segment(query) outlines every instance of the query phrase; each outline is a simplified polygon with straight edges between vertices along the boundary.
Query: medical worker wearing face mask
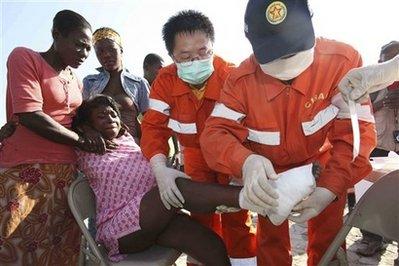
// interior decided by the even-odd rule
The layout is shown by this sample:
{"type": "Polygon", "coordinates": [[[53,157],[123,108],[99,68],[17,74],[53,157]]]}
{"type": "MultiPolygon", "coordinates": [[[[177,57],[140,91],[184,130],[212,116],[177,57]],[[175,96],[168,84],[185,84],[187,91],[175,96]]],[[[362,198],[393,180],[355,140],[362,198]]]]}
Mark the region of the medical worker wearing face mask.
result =
{"type": "MultiPolygon", "coordinates": [[[[152,85],[150,96],[150,107],[143,119],[141,147],[145,156],[149,159],[156,177],[162,201],[166,208],[181,206],[184,200],[175,183],[175,178],[186,174],[166,166],[166,157],[169,147],[167,141],[171,135],[176,135],[180,143],[184,148],[185,172],[188,177],[200,182],[211,182],[228,183],[228,176],[219,173],[210,169],[204,159],[199,146],[199,137],[204,127],[205,121],[210,116],[227,76],[233,67],[232,64],[213,54],[214,30],[212,24],[206,16],[197,11],[190,10],[180,12],[169,19],[163,28],[163,37],[167,49],[174,63],[161,69],[152,85]]],[[[255,265],[256,247],[255,235],[249,232],[249,227],[245,224],[248,217],[248,211],[241,211],[236,213],[228,213],[220,215],[211,215],[191,214],[194,218],[222,235],[233,263],[238,262],[253,262],[246,265],[255,265]]]]}
{"type": "MultiPolygon", "coordinates": [[[[268,213],[273,212],[279,200],[267,179],[278,179],[277,173],[318,160],[324,166],[313,193],[294,208],[298,215],[289,219],[299,222],[308,222],[308,265],[316,265],[342,225],[347,188],[366,176],[372,170],[368,158],[376,143],[374,120],[369,102],[356,106],[360,125],[360,152],[353,162],[353,139],[349,108],[342,98],[337,86],[344,75],[351,69],[361,65],[361,58],[358,52],[348,45],[340,42],[315,37],[307,1],[303,0],[283,0],[279,1],[257,0],[250,0],[247,6],[245,17],[245,33],[251,44],[254,53],[231,72],[200,139],[202,151],[207,162],[211,168],[243,179],[244,187],[244,199],[252,203],[257,209],[262,208],[268,213]]],[[[275,266],[291,265],[289,230],[287,221],[278,226],[273,225],[267,217],[260,216],[257,230],[258,258],[258,265],[275,266]]]]}

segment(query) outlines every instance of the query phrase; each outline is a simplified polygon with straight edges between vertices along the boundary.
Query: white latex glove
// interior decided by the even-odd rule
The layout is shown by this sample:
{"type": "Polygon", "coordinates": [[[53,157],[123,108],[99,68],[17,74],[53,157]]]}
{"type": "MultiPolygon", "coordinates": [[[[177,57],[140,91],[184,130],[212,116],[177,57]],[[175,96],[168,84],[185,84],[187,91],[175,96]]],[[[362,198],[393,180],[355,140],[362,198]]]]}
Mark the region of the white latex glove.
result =
{"type": "Polygon", "coordinates": [[[184,199],[176,184],[175,180],[177,177],[190,178],[189,176],[182,172],[166,166],[167,160],[165,154],[156,154],[150,159],[150,163],[157,182],[158,187],[161,199],[165,207],[170,210],[171,206],[178,208],[183,208],[184,199]]]}
{"type": "Polygon", "coordinates": [[[277,179],[278,177],[271,162],[263,156],[253,154],[248,156],[243,165],[242,172],[244,186],[240,193],[239,202],[241,208],[256,212],[262,215],[273,212],[278,205],[277,199],[278,195],[276,191],[267,180],[272,179],[277,179]]]}
{"type": "Polygon", "coordinates": [[[298,223],[303,223],[316,216],[320,213],[335,199],[336,195],[328,189],[321,187],[317,187],[314,191],[309,197],[298,204],[293,208],[293,212],[297,212],[297,215],[291,214],[288,219],[298,223]]]}
{"type": "Polygon", "coordinates": [[[351,100],[357,102],[362,102],[368,98],[368,94],[385,88],[394,82],[399,80],[399,56],[394,57],[394,58],[383,63],[352,69],[347,73],[339,83],[338,86],[342,94],[345,101],[351,100]]]}
{"type": "Polygon", "coordinates": [[[312,164],[308,164],[303,166],[294,168],[281,173],[279,173],[279,178],[276,180],[269,180],[273,188],[275,188],[279,196],[278,200],[279,204],[276,211],[272,213],[267,213],[270,220],[274,225],[279,225],[285,221],[290,214],[295,205],[296,205],[313,192],[316,186],[315,179],[312,172],[312,164]]]}

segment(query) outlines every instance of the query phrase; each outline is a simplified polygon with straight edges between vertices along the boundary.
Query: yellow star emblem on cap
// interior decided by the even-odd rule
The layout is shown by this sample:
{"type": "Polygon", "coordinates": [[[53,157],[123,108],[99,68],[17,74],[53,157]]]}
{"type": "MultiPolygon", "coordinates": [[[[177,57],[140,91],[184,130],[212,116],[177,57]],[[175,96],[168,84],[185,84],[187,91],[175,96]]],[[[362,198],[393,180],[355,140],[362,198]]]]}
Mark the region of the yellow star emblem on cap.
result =
{"type": "Polygon", "coordinates": [[[266,18],[269,23],[273,25],[275,25],[279,24],[285,20],[287,13],[287,9],[284,3],[280,1],[275,1],[268,5],[268,6],[266,10],[266,18]]]}

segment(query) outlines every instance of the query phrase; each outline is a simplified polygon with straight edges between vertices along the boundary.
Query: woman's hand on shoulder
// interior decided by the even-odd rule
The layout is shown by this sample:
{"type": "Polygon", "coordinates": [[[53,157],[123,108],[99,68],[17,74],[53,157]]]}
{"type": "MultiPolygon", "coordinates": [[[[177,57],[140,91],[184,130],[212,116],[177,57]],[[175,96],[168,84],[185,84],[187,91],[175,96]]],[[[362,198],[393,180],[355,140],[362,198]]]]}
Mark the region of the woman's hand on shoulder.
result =
{"type": "Polygon", "coordinates": [[[116,143],[110,140],[105,140],[100,133],[96,130],[88,126],[85,126],[80,128],[82,133],[81,138],[83,142],[83,143],[78,145],[79,148],[85,151],[93,153],[101,154],[105,154],[107,151],[116,149],[118,146],[116,143]]]}

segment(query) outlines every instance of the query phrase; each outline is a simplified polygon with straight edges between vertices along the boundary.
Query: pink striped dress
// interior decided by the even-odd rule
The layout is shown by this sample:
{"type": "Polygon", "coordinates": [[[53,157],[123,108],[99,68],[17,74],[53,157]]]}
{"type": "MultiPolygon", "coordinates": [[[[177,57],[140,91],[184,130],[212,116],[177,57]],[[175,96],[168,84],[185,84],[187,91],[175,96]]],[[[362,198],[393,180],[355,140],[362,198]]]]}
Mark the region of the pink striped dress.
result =
{"type": "Polygon", "coordinates": [[[119,253],[118,243],[118,239],[140,229],[139,222],[139,210],[140,202],[144,195],[156,185],[155,177],[152,173],[149,163],[144,157],[139,146],[134,141],[131,135],[125,135],[113,140],[120,145],[117,149],[102,155],[78,151],[78,167],[87,177],[96,197],[96,220],[97,230],[96,241],[103,244],[107,248],[110,261],[121,261],[125,256],[119,253]]]}

